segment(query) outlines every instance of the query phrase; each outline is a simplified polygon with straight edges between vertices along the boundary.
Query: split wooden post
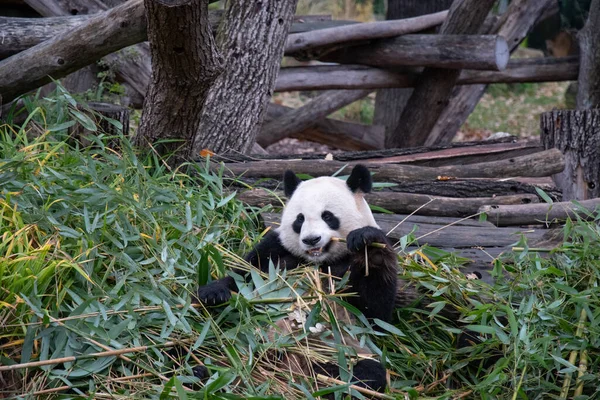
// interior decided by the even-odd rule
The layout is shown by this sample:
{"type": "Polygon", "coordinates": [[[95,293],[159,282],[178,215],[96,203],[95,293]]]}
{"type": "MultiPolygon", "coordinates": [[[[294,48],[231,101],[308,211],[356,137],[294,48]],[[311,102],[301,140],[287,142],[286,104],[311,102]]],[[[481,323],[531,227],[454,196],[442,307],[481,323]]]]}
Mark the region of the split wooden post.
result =
{"type": "Polygon", "coordinates": [[[554,181],[563,194],[563,200],[585,200],[600,197],[600,108],[591,110],[555,110],[541,114],[541,137],[542,143],[546,149],[557,148],[563,152],[565,159],[565,170],[552,176],[554,181]]]}

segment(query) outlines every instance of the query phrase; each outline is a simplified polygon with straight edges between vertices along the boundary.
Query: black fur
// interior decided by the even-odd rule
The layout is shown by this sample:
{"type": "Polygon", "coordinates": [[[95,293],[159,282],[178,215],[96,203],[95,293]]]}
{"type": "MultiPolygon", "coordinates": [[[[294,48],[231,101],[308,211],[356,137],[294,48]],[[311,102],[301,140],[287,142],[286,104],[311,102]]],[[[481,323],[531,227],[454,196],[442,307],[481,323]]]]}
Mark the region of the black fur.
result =
{"type": "Polygon", "coordinates": [[[289,198],[290,198],[298,186],[301,182],[301,180],[297,178],[296,174],[292,171],[291,170],[287,170],[284,174],[284,180],[283,178],[284,188],[284,194],[289,198]]]}
{"type": "Polygon", "coordinates": [[[298,214],[295,220],[292,225],[292,228],[295,233],[300,234],[301,230],[301,228],[304,222],[304,217],[302,213],[298,214]]]}
{"type": "MultiPolygon", "coordinates": [[[[352,371],[351,383],[355,384],[356,386],[382,392],[385,388],[387,383],[386,375],[386,371],[380,362],[368,359],[364,359],[357,362],[352,371]]],[[[332,377],[332,378],[339,379],[339,368],[337,364],[329,363],[325,364],[314,364],[313,369],[314,367],[315,372],[332,377]]],[[[324,397],[328,399],[334,399],[335,395],[331,394],[324,397]]]]}
{"type": "Polygon", "coordinates": [[[322,213],[321,217],[323,221],[327,223],[330,229],[335,230],[339,229],[340,225],[340,221],[334,214],[327,210],[322,213]]]}
{"type": "Polygon", "coordinates": [[[367,318],[377,318],[387,322],[391,320],[394,308],[397,289],[397,256],[391,244],[386,236],[380,229],[373,227],[364,227],[351,231],[347,238],[347,247],[353,254],[350,261],[350,279],[351,291],[356,292],[356,296],[349,297],[349,303],[360,309],[367,318]],[[383,248],[368,246],[373,243],[382,243],[387,246],[383,248]],[[368,276],[366,268],[368,262],[368,276]]]}
{"type": "Polygon", "coordinates": [[[348,186],[352,192],[356,192],[358,189],[364,193],[369,193],[372,188],[372,180],[371,175],[368,169],[363,165],[357,164],[353,169],[351,173],[346,182],[348,186]]]}

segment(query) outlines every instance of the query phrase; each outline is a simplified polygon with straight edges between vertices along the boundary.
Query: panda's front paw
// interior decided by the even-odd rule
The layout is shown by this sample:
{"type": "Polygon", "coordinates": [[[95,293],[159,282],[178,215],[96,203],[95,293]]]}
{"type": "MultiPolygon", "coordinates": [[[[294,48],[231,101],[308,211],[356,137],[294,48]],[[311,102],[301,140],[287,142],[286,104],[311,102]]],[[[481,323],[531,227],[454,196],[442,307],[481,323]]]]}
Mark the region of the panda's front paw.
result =
{"type": "Polygon", "coordinates": [[[351,231],[348,235],[346,240],[347,242],[347,246],[350,251],[356,252],[361,250],[365,248],[365,247],[374,243],[388,244],[387,238],[383,232],[379,229],[371,226],[367,226],[351,231]]]}
{"type": "Polygon", "coordinates": [[[196,299],[201,303],[205,305],[216,305],[221,304],[227,302],[231,298],[231,294],[229,282],[227,280],[228,278],[218,280],[214,281],[204,286],[199,287],[196,294],[196,299]]]}

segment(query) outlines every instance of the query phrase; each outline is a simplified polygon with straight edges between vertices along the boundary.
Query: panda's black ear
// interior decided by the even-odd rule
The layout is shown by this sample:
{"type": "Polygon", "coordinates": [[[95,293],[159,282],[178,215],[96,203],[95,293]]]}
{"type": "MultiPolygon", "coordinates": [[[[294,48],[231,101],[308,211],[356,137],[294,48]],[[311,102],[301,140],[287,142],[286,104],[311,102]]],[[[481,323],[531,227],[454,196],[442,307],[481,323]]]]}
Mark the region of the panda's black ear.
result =
{"type": "Polygon", "coordinates": [[[371,175],[368,169],[363,165],[357,164],[353,169],[347,181],[347,185],[353,193],[360,189],[363,193],[370,193],[372,186],[372,182],[371,175]]]}
{"type": "Polygon", "coordinates": [[[301,182],[301,180],[297,178],[297,177],[293,171],[289,170],[287,170],[284,174],[283,182],[284,184],[284,194],[289,198],[290,198],[298,186],[301,182]]]}

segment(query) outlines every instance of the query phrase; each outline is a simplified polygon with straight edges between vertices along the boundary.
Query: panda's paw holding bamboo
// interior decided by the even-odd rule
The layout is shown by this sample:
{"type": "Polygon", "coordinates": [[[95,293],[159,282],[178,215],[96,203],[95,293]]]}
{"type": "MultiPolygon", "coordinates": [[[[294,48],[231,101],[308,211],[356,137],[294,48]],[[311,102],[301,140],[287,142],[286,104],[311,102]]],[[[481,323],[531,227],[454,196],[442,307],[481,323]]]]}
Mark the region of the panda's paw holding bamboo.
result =
{"type": "Polygon", "coordinates": [[[230,287],[228,282],[224,280],[215,280],[204,286],[199,287],[196,294],[196,301],[205,305],[210,306],[222,304],[227,302],[231,298],[231,294],[230,287]]]}
{"type": "Polygon", "coordinates": [[[348,249],[352,252],[356,252],[361,251],[367,246],[374,244],[379,244],[386,245],[388,242],[388,240],[384,233],[379,229],[371,226],[366,226],[352,231],[349,233],[346,240],[348,249]]]}

